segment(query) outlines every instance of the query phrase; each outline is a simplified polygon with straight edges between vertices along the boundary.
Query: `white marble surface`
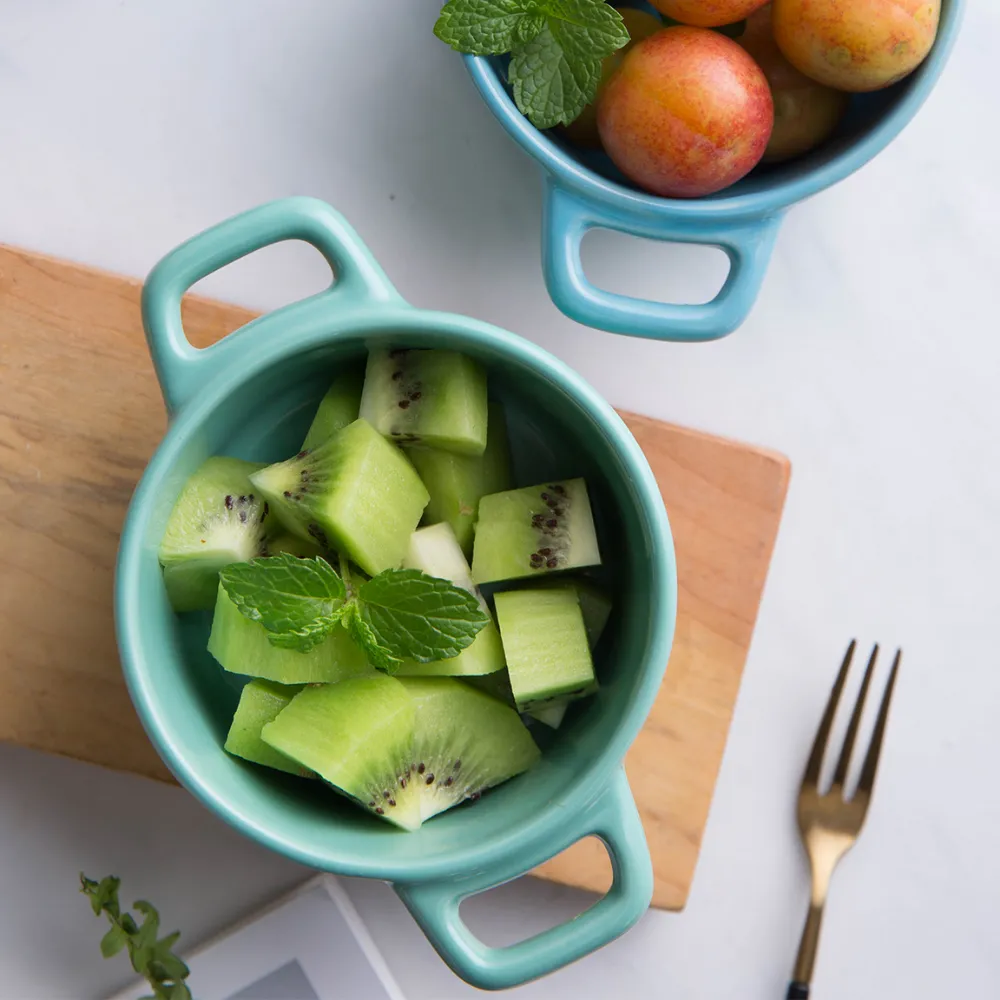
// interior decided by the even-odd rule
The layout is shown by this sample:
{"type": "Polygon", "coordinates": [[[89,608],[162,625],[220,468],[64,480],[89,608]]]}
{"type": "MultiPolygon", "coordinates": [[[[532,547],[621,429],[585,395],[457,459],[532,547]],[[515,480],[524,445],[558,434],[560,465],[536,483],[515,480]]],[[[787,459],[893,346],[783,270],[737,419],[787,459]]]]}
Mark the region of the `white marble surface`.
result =
{"type": "MultiPolygon", "coordinates": [[[[995,628],[1000,615],[999,339],[992,300],[1000,271],[997,108],[1000,8],[975,1],[946,77],[916,121],[876,163],[788,216],[758,306],[741,332],[700,349],[632,341],[576,327],[555,310],[544,291],[538,260],[539,187],[533,166],[495,126],[454,58],[430,36],[436,0],[394,0],[376,5],[338,0],[48,0],[32,3],[0,2],[0,240],[140,275],[178,241],[229,214],[276,196],[309,192],[347,212],[405,296],[418,304],[471,313],[535,339],[575,366],[615,404],[780,449],[794,460],[792,487],[689,908],[683,915],[649,914],[627,938],[520,995],[587,1000],[630,994],[676,1000],[777,1000],[784,988],[802,917],[807,877],[794,832],[792,802],[801,762],[846,638],[905,645],[906,657],[876,800],[865,836],[837,878],[818,971],[817,997],[862,1000],[1000,995],[998,784],[1000,683],[995,628]]],[[[12,748],[0,748],[0,997],[93,999],[125,978],[125,967],[97,956],[98,929],[74,886],[77,871],[120,873],[130,899],[147,895],[192,942],[306,873],[237,836],[181,792],[12,748]]],[[[594,275],[625,291],[708,293],[721,275],[712,255],[594,236],[586,256],[594,275]]],[[[448,1000],[474,995],[446,971],[384,885],[351,883],[350,889],[413,1000],[448,1000]]],[[[286,247],[213,277],[205,290],[239,302],[268,307],[318,288],[323,269],[313,257],[286,247]]],[[[581,903],[576,893],[537,883],[514,883],[476,906],[476,925],[496,938],[554,921],[581,903]]]]}

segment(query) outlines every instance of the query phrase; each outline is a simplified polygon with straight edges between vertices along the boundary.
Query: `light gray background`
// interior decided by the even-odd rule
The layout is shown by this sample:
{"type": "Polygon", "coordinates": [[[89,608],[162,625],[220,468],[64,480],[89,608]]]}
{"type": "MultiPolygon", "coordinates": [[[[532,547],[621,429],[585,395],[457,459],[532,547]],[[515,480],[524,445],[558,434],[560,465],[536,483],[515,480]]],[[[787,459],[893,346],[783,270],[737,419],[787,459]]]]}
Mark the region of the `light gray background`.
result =
{"type": "MultiPolygon", "coordinates": [[[[179,241],[239,209],[292,192],[319,195],[346,212],[405,296],[415,303],[473,314],[535,339],[577,368],[615,404],[780,449],[795,463],[790,496],[689,908],[682,916],[652,913],[625,939],[522,994],[590,1000],[629,993],[686,1000],[776,1000],[783,992],[802,917],[807,879],[795,835],[791,804],[802,761],[842,647],[850,636],[906,646],[906,658],[875,806],[864,839],[837,879],[819,967],[818,998],[1000,996],[998,785],[1000,680],[995,631],[1000,612],[1000,507],[997,288],[999,9],[975,1],[945,80],[901,140],[858,175],[789,214],[758,306],[743,330],[721,343],[695,348],[644,343],[578,328],[555,311],[542,286],[538,247],[540,192],[534,165],[510,143],[474,94],[461,63],[430,36],[438,0],[170,0],[1,0],[0,5],[0,240],[139,275],[179,241]]],[[[231,833],[181,791],[12,748],[0,751],[0,997],[93,998],[128,978],[125,963],[99,959],[99,928],[74,890],[77,870],[122,875],[129,899],[147,896],[192,943],[307,873],[231,833]]],[[[724,272],[716,255],[598,235],[589,239],[585,258],[594,277],[619,290],[695,297],[713,292],[724,272]]],[[[352,895],[412,1000],[472,996],[437,960],[387,887],[350,882],[352,895]]],[[[305,251],[268,251],[211,279],[204,290],[241,303],[271,307],[319,288],[324,267],[305,251]]],[[[582,904],[577,893],[525,881],[478,903],[475,925],[496,941],[554,921],[582,904]]]]}

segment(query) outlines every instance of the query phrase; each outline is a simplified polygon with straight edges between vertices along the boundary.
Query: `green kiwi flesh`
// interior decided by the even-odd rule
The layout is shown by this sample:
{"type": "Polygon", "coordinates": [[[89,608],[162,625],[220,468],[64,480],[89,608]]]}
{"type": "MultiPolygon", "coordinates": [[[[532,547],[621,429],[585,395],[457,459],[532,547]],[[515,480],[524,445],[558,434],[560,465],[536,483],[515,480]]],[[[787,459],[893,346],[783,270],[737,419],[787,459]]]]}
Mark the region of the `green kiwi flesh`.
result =
{"type": "Polygon", "coordinates": [[[488,623],[476,636],[472,643],[455,657],[423,663],[405,659],[396,672],[396,676],[448,676],[489,674],[504,668],[505,662],[501,639],[488,607],[471,580],[469,566],[450,525],[443,522],[419,529],[411,536],[409,548],[403,563],[404,567],[418,569],[430,576],[446,580],[476,596],[482,609],[489,617],[488,623]]]}
{"type": "Polygon", "coordinates": [[[399,566],[429,498],[426,488],[404,454],[381,435],[366,420],[358,419],[340,430],[314,451],[303,451],[290,460],[264,468],[250,477],[255,489],[265,497],[282,523],[294,534],[345,554],[370,575],[399,566]]]}
{"type": "Polygon", "coordinates": [[[226,751],[233,755],[263,766],[301,776],[311,776],[311,772],[290,758],[274,749],[262,740],[261,733],[264,726],[272,721],[290,702],[301,688],[284,686],[258,679],[248,681],[244,687],[224,746],[226,751]]]}
{"type": "Polygon", "coordinates": [[[477,585],[535,576],[568,569],[599,565],[601,560],[592,513],[585,481],[579,478],[482,496],[475,532],[472,578],[477,585]]]}
{"type": "Polygon", "coordinates": [[[409,831],[421,825],[419,791],[408,782],[412,760],[415,706],[402,682],[381,673],[336,684],[304,688],[262,731],[263,741],[317,774],[367,810],[409,831]]]}
{"type": "Polygon", "coordinates": [[[271,518],[266,499],[255,491],[248,477],[263,467],[259,464],[228,457],[213,457],[206,460],[187,481],[171,512],[158,553],[168,597],[174,609],[180,612],[212,608],[215,603],[219,570],[233,562],[243,562],[263,554],[271,518]]]}
{"type": "Polygon", "coordinates": [[[425,820],[530,768],[539,758],[539,750],[514,709],[452,678],[396,678],[380,675],[302,690],[261,732],[265,742],[316,773],[372,813],[409,831],[417,828],[425,820]]]}
{"type": "Polygon", "coordinates": [[[217,600],[207,649],[224,669],[232,673],[261,678],[285,685],[298,684],[331,683],[373,672],[364,654],[342,626],[337,626],[327,638],[306,652],[274,646],[268,639],[267,631],[263,625],[246,617],[230,599],[221,584],[217,586],[217,600]]]}
{"type": "MultiPolygon", "coordinates": [[[[606,592],[589,581],[578,579],[568,579],[556,577],[538,579],[534,586],[571,585],[576,590],[589,646],[592,654],[604,631],[612,609],[612,603],[606,592]]],[[[559,728],[562,722],[571,699],[565,698],[554,700],[547,704],[531,710],[527,714],[551,728],[559,728]]],[[[596,693],[598,686],[596,680],[581,696],[596,693]]]]}
{"type": "Polygon", "coordinates": [[[441,350],[396,350],[371,350],[368,359],[359,415],[370,422],[379,432],[399,444],[420,445],[468,455],[482,455],[486,448],[488,415],[486,373],[478,363],[459,353],[441,350]]]}
{"type": "Polygon", "coordinates": [[[486,694],[450,678],[425,678],[405,677],[400,680],[415,703],[415,718],[410,780],[419,790],[421,819],[426,820],[468,799],[476,799],[487,789],[504,782],[534,765],[540,758],[539,750],[515,710],[486,694]]]}
{"type": "Polygon", "coordinates": [[[480,497],[509,489],[513,486],[508,438],[503,410],[499,403],[489,403],[488,431],[486,448],[482,456],[469,456],[441,450],[415,447],[407,449],[407,453],[428,490],[430,497],[423,519],[426,524],[445,522],[451,525],[467,559],[472,557],[474,533],[480,497]]]}
{"type": "Polygon", "coordinates": [[[335,433],[359,418],[361,395],[364,381],[362,371],[358,368],[341,374],[336,377],[322,399],[302,445],[302,450],[312,450],[324,444],[335,433]]]}
{"type": "Polygon", "coordinates": [[[595,681],[592,659],[576,589],[571,586],[521,589],[495,594],[495,603],[507,664],[508,674],[515,701],[520,711],[530,711],[554,699],[580,697],[588,693],[595,681]]]}

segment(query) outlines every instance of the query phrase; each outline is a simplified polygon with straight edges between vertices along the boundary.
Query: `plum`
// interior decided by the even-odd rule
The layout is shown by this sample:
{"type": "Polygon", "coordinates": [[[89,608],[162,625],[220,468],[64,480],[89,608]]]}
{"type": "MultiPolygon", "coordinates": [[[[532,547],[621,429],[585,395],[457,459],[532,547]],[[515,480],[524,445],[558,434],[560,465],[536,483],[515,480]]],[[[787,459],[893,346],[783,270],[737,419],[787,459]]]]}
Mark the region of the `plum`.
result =
{"type": "Polygon", "coordinates": [[[714,193],[739,180],[760,161],[770,138],[773,122],[773,103],[767,79],[750,55],[732,40],[714,31],[691,27],[668,27],[637,44],[625,57],[621,66],[604,88],[598,102],[598,125],[603,147],[620,170],[641,188],[661,196],[687,198],[714,193]]]}
{"type": "Polygon", "coordinates": [[[651,0],[653,6],[657,8],[661,13],[682,24],[701,27],[719,27],[743,20],[769,0],[651,0]]]}
{"type": "MultiPolygon", "coordinates": [[[[641,10],[630,8],[618,9],[632,40],[625,47],[613,53],[604,60],[598,95],[620,65],[625,55],[633,45],[663,28],[663,23],[653,15],[641,10]]],[[[564,133],[574,144],[588,148],[599,148],[601,143],[597,125],[596,98],[572,123],[564,127],[564,133]]]]}
{"type": "Polygon", "coordinates": [[[911,73],[927,56],[935,40],[940,16],[940,0],[773,0],[774,38],[790,62],[804,74],[828,86],[851,92],[873,91],[889,86],[911,73]]]}
{"type": "Polygon", "coordinates": [[[823,85],[806,76],[789,63],[779,48],[773,36],[772,9],[769,4],[748,17],[744,33],[736,40],[754,59],[764,72],[770,86],[774,103],[774,127],[763,158],[765,162],[777,162],[798,156],[816,147],[832,134],[845,113],[849,99],[845,93],[823,85]]]}

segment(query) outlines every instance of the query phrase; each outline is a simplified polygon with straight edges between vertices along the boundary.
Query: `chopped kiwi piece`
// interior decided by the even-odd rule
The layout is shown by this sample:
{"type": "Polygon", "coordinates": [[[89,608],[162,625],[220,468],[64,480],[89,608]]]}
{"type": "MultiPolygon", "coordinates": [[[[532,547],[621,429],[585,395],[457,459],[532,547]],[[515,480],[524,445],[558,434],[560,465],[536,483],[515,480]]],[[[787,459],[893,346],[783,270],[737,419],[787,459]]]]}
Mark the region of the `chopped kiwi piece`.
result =
{"type": "Polygon", "coordinates": [[[539,760],[540,752],[515,710],[486,694],[450,678],[426,678],[404,677],[401,682],[415,703],[415,717],[410,779],[419,792],[421,820],[425,820],[467,799],[477,799],[484,790],[501,783],[528,769],[539,760]]]}
{"type": "Polygon", "coordinates": [[[382,674],[304,690],[261,732],[266,743],[315,772],[369,811],[407,830],[417,829],[423,821],[528,769],[539,759],[539,751],[514,709],[452,678],[393,678],[382,674]]]}
{"type": "Polygon", "coordinates": [[[266,556],[275,556],[285,552],[300,558],[309,558],[322,557],[328,553],[316,541],[304,539],[287,531],[282,531],[268,540],[266,544],[266,556]]]}
{"type": "Polygon", "coordinates": [[[421,445],[468,455],[482,455],[487,445],[487,388],[485,370],[473,360],[459,353],[441,350],[374,350],[369,354],[359,414],[384,435],[400,444],[421,445]]]}
{"type": "Polygon", "coordinates": [[[278,647],[269,642],[267,631],[263,625],[246,617],[231,600],[222,586],[217,585],[217,599],[208,646],[209,653],[229,672],[266,679],[281,684],[330,683],[373,672],[363,652],[353,641],[343,627],[337,626],[329,636],[307,652],[278,647]]]}
{"type": "Polygon", "coordinates": [[[592,659],[576,589],[571,586],[522,589],[495,594],[495,605],[506,657],[509,679],[517,707],[522,711],[530,711],[554,699],[579,697],[589,693],[595,681],[592,659]]]}
{"type": "Polygon", "coordinates": [[[578,597],[590,648],[594,650],[605,628],[613,607],[611,599],[605,590],[589,580],[574,576],[538,576],[525,585],[529,587],[562,587],[571,586],[576,590],[578,597]]]}
{"type": "Polygon", "coordinates": [[[284,686],[255,678],[244,686],[225,744],[226,751],[251,762],[301,776],[310,776],[311,772],[290,758],[274,749],[262,740],[261,731],[265,724],[269,724],[302,688],[295,686],[284,686]]]}
{"type": "Polygon", "coordinates": [[[405,829],[412,830],[421,826],[420,797],[408,781],[412,760],[415,706],[403,683],[382,673],[329,685],[306,688],[261,731],[263,740],[275,749],[299,762],[368,810],[405,829]]]}
{"type": "MultiPolygon", "coordinates": [[[[592,652],[595,648],[605,628],[612,609],[612,603],[605,591],[589,581],[580,579],[569,579],[556,577],[538,579],[533,585],[544,587],[554,585],[571,585],[576,590],[587,636],[588,644],[592,652]]],[[[552,728],[559,728],[563,720],[570,699],[556,699],[545,705],[527,712],[529,715],[552,728]]],[[[596,680],[584,694],[591,694],[597,692],[598,686],[596,680]]]]}
{"type": "Polygon", "coordinates": [[[267,467],[252,475],[253,486],[266,498],[283,524],[298,536],[346,554],[369,575],[399,566],[429,497],[425,487],[403,453],[378,433],[368,422],[360,418],[334,434],[328,442],[314,451],[303,451],[290,460],[267,467]]]}
{"type": "Polygon", "coordinates": [[[500,636],[488,607],[472,582],[468,564],[450,525],[441,523],[416,530],[411,537],[408,553],[404,560],[404,567],[418,569],[430,576],[446,580],[476,596],[489,621],[470,644],[455,657],[425,663],[404,659],[396,675],[431,676],[480,675],[500,670],[506,665],[500,636]]]}
{"type": "Polygon", "coordinates": [[[490,403],[488,409],[489,417],[486,449],[481,456],[468,456],[440,450],[416,447],[407,449],[408,455],[421,477],[431,497],[424,514],[424,522],[428,524],[443,522],[450,524],[467,558],[472,556],[474,532],[480,498],[485,495],[509,489],[512,485],[510,451],[503,409],[498,403],[490,403]]]}
{"type": "Polygon", "coordinates": [[[475,535],[472,577],[476,584],[504,581],[574,568],[599,565],[601,561],[593,518],[585,481],[579,478],[488,495],[481,498],[475,535]]]}
{"type": "Polygon", "coordinates": [[[340,374],[336,377],[320,403],[302,446],[302,450],[313,450],[328,441],[333,434],[359,418],[361,394],[364,380],[360,368],[340,374]]]}
{"type": "Polygon", "coordinates": [[[206,460],[186,483],[170,515],[159,551],[159,559],[164,571],[164,581],[171,604],[178,611],[211,609],[215,603],[219,570],[232,563],[247,561],[263,553],[271,517],[264,497],[255,492],[248,477],[263,467],[259,464],[226,457],[213,457],[206,460]]]}

